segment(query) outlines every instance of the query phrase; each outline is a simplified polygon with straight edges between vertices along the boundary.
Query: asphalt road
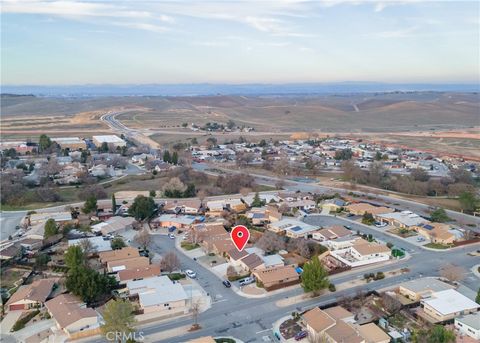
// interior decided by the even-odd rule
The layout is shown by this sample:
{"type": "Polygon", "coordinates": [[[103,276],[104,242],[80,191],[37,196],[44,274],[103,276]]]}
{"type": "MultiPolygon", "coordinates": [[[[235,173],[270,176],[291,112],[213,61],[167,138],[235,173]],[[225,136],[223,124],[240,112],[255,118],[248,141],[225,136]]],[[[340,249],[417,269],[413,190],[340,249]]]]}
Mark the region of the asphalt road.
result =
{"type": "MultiPolygon", "coordinates": [[[[362,225],[349,222],[342,218],[317,215],[306,217],[306,222],[325,225],[351,225],[352,229],[372,234],[378,239],[391,242],[407,251],[412,257],[391,263],[375,265],[369,268],[368,272],[396,270],[400,268],[408,268],[410,272],[349,289],[325,295],[319,298],[285,307],[276,306],[277,301],[303,293],[302,288],[296,288],[264,298],[251,299],[239,296],[233,290],[225,288],[218,277],[207,269],[181,253],[177,253],[181,261],[182,269],[191,269],[197,272],[199,284],[213,297],[213,304],[211,308],[199,315],[199,322],[202,327],[199,331],[172,338],[165,339],[164,342],[184,342],[190,339],[210,335],[215,337],[224,336],[233,336],[247,342],[262,342],[265,336],[270,337],[273,341],[272,327],[274,322],[294,311],[303,311],[314,306],[325,305],[333,302],[341,296],[354,296],[358,290],[376,290],[387,287],[392,287],[406,281],[426,276],[438,276],[441,267],[447,263],[453,263],[464,267],[467,273],[463,283],[470,288],[476,290],[479,280],[468,270],[478,263],[478,258],[467,255],[468,252],[475,251],[480,248],[480,244],[457,248],[447,251],[432,251],[423,249],[398,238],[389,236],[362,225]]],[[[179,327],[192,324],[191,317],[186,317],[167,322],[146,325],[138,328],[146,337],[179,327]]],[[[174,241],[165,236],[155,234],[150,250],[163,254],[175,248],[174,241]]],[[[337,284],[351,280],[362,278],[367,269],[355,270],[330,277],[333,283],[337,284]]],[[[102,342],[97,337],[91,341],[102,342]]]]}

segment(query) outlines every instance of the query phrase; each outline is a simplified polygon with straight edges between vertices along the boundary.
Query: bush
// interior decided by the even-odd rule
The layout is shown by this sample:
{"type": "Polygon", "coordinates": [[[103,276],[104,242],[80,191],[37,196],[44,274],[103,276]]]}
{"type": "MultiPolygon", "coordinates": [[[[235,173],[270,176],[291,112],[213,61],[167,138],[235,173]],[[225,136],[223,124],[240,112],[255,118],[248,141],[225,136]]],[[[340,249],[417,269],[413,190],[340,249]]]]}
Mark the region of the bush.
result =
{"type": "Polygon", "coordinates": [[[374,280],[380,280],[385,278],[385,276],[383,272],[376,272],[378,273],[374,276],[374,280]]]}
{"type": "Polygon", "coordinates": [[[386,246],[390,249],[394,246],[394,244],[390,242],[387,242],[386,246]]]}
{"type": "Polygon", "coordinates": [[[27,323],[33,318],[39,314],[40,312],[39,310],[35,310],[31,312],[30,312],[26,315],[23,317],[22,317],[16,321],[11,330],[13,332],[18,331],[24,328],[27,323]]]}
{"type": "Polygon", "coordinates": [[[168,277],[171,279],[169,280],[175,281],[179,281],[177,280],[184,279],[186,277],[185,274],[181,273],[170,273],[172,274],[168,274],[168,277]]]}
{"type": "Polygon", "coordinates": [[[336,286],[332,283],[330,283],[328,287],[329,291],[331,292],[335,292],[336,290],[336,286]]]}

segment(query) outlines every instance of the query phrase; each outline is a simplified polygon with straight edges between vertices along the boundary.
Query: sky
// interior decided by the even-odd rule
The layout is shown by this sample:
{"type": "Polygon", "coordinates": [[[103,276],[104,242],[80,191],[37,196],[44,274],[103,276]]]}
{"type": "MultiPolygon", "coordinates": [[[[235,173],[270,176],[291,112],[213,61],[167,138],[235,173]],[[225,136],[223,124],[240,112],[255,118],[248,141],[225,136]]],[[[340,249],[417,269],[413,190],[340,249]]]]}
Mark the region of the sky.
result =
{"type": "Polygon", "coordinates": [[[480,76],[480,6],[478,1],[355,1],[321,0],[310,2],[296,0],[256,1],[180,1],[143,1],[1,0],[1,85],[40,85],[186,83],[273,83],[367,81],[399,83],[478,83],[480,76]]]}

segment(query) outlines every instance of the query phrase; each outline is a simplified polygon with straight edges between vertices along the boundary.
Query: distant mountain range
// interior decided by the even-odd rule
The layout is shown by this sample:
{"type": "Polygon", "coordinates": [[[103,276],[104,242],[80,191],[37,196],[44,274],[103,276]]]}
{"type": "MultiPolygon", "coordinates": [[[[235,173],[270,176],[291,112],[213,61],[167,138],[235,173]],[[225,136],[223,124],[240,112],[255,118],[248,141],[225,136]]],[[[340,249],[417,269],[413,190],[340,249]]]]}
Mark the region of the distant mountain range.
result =
{"type": "Polygon", "coordinates": [[[91,84],[81,85],[59,86],[13,85],[1,85],[1,94],[30,94],[38,96],[61,97],[84,97],[107,96],[197,96],[220,95],[242,95],[257,96],[335,94],[341,94],[387,92],[416,92],[423,91],[446,92],[480,92],[480,84],[425,84],[403,83],[351,82],[341,82],[337,83],[301,83],[279,84],[211,84],[207,83],[193,84],[137,84],[115,85],[106,84],[98,85],[91,84]]]}

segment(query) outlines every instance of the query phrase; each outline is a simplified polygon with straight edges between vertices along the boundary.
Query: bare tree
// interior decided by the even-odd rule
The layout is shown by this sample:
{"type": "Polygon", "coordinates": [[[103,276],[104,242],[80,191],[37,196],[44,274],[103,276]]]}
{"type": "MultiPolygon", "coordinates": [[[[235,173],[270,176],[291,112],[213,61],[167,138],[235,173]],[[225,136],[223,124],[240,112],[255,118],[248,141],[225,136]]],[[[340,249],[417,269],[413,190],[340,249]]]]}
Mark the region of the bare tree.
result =
{"type": "Polygon", "coordinates": [[[391,296],[388,292],[384,292],[382,295],[382,300],[383,306],[388,313],[392,315],[396,313],[402,309],[402,305],[401,302],[392,295],[391,296]]]}
{"type": "Polygon", "coordinates": [[[258,247],[266,252],[272,252],[280,250],[285,249],[285,243],[282,237],[279,236],[273,232],[269,231],[266,231],[262,236],[256,243],[257,247],[258,247]]]}
{"type": "Polygon", "coordinates": [[[240,194],[243,196],[247,196],[251,191],[251,189],[247,187],[242,187],[240,190],[240,194]]]}
{"type": "Polygon", "coordinates": [[[193,321],[192,329],[195,330],[200,329],[200,327],[198,323],[198,316],[200,312],[201,303],[198,301],[193,302],[192,300],[191,309],[191,310],[193,321]]]}
{"type": "Polygon", "coordinates": [[[307,341],[310,343],[328,343],[329,341],[325,333],[324,332],[318,333],[309,332],[308,334],[307,341]]]}
{"type": "Polygon", "coordinates": [[[180,261],[177,255],[172,251],[166,253],[161,260],[160,265],[161,269],[166,271],[169,273],[173,272],[173,271],[178,269],[180,266],[180,261]]]}
{"type": "Polygon", "coordinates": [[[451,264],[445,264],[440,270],[440,275],[451,282],[457,282],[463,280],[466,272],[465,269],[459,266],[451,264]]]}
{"type": "Polygon", "coordinates": [[[197,197],[201,202],[203,205],[203,202],[205,199],[207,195],[207,192],[204,190],[202,189],[197,192],[197,197]]]}
{"type": "Polygon", "coordinates": [[[285,185],[285,181],[284,179],[280,179],[275,183],[275,187],[278,189],[283,189],[285,185]]]}
{"type": "Polygon", "coordinates": [[[151,242],[151,236],[147,229],[143,229],[134,237],[135,241],[145,249],[151,242]]]}
{"type": "Polygon", "coordinates": [[[227,278],[233,277],[237,275],[237,272],[234,266],[230,265],[229,265],[226,271],[226,274],[227,278]]]}
{"type": "Polygon", "coordinates": [[[86,239],[82,239],[80,242],[80,246],[85,256],[88,256],[93,253],[97,251],[96,250],[90,240],[86,239]]]}

